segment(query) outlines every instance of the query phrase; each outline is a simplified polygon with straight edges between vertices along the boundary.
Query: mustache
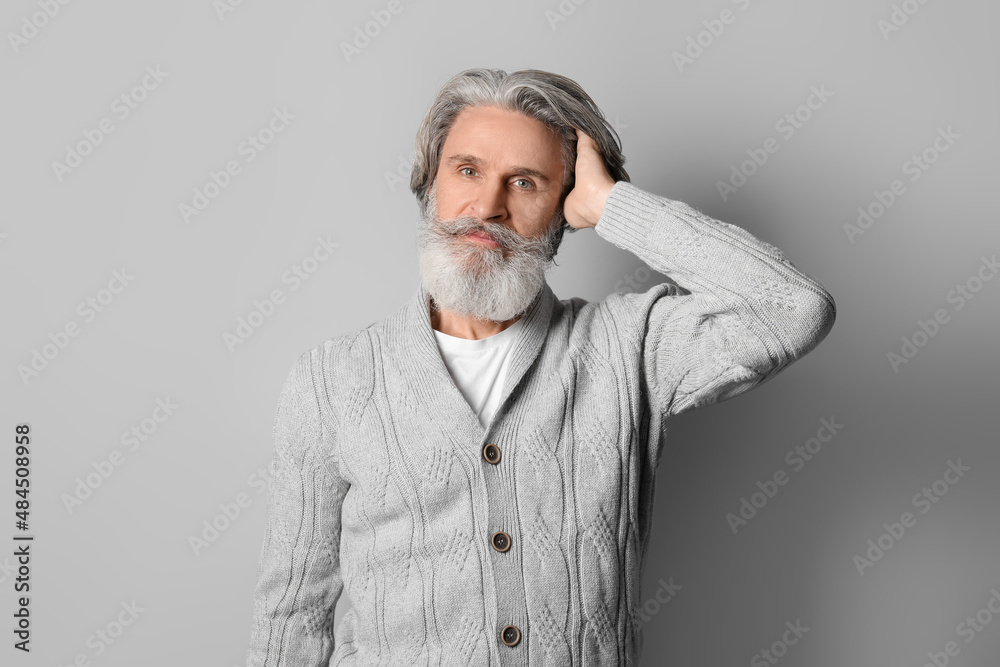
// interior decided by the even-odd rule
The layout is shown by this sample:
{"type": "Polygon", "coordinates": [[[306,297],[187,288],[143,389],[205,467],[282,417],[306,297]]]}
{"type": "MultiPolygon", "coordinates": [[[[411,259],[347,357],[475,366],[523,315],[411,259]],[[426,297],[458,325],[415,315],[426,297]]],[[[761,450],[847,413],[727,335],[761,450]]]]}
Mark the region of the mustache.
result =
{"type": "Polygon", "coordinates": [[[477,218],[469,216],[462,216],[456,218],[446,219],[437,218],[430,227],[433,231],[442,236],[456,237],[475,232],[479,232],[494,240],[503,250],[541,253],[551,249],[554,233],[554,229],[548,229],[539,237],[527,237],[520,234],[510,227],[501,223],[484,223],[477,218]]]}

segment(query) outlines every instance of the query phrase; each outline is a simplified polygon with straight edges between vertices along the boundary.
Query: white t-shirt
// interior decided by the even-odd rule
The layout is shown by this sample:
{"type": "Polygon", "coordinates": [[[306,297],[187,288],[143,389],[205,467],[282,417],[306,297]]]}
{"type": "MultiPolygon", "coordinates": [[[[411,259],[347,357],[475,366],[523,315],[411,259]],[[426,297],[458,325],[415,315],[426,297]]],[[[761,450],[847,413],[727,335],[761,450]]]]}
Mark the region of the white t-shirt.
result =
{"type": "Polygon", "coordinates": [[[513,343],[524,323],[523,316],[512,325],[497,334],[478,340],[459,338],[434,330],[435,337],[444,362],[453,380],[463,396],[477,415],[483,427],[487,428],[497,409],[501,398],[513,343]]]}

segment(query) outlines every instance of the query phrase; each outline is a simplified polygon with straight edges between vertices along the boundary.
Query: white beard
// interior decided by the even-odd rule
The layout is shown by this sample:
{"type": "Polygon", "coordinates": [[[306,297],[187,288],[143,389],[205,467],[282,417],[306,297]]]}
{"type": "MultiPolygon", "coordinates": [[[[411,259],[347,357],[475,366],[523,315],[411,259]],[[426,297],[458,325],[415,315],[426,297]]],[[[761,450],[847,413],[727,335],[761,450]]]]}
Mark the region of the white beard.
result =
{"type": "Polygon", "coordinates": [[[444,221],[438,219],[435,193],[432,188],[428,198],[427,207],[418,235],[419,262],[422,284],[433,300],[431,307],[445,309],[462,317],[499,322],[510,320],[522,314],[531,304],[544,283],[545,273],[554,256],[553,243],[561,210],[557,212],[541,237],[523,237],[504,223],[483,223],[475,217],[462,217],[444,221]],[[464,233],[478,229],[492,237],[501,247],[492,247],[461,237],[464,233]]]}

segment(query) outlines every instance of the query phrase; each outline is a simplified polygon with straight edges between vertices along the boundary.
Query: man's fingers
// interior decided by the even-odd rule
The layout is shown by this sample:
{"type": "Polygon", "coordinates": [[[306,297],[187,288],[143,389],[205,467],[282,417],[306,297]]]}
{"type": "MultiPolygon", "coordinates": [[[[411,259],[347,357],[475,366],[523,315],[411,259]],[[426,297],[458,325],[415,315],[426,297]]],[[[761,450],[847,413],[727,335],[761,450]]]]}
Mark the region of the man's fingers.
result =
{"type": "Polygon", "coordinates": [[[589,150],[598,155],[601,154],[600,148],[595,140],[586,133],[578,128],[575,128],[578,138],[577,151],[579,156],[581,146],[585,150],[589,150]]]}

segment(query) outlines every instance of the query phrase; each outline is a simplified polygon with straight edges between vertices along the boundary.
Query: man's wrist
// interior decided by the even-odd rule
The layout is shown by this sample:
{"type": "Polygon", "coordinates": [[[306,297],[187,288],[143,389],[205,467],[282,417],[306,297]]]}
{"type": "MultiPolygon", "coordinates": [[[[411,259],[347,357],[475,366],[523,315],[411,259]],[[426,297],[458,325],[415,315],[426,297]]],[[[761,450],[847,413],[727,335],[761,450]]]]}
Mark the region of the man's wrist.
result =
{"type": "Polygon", "coordinates": [[[616,181],[609,184],[601,193],[596,196],[600,204],[596,207],[596,216],[593,223],[589,228],[595,228],[605,216],[605,214],[608,210],[607,202],[615,188],[617,184],[623,181],[616,181]]]}
{"type": "Polygon", "coordinates": [[[591,227],[595,227],[600,220],[606,207],[607,200],[616,183],[615,181],[611,181],[598,190],[597,194],[595,194],[596,203],[595,207],[596,213],[591,227]]]}

